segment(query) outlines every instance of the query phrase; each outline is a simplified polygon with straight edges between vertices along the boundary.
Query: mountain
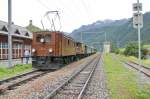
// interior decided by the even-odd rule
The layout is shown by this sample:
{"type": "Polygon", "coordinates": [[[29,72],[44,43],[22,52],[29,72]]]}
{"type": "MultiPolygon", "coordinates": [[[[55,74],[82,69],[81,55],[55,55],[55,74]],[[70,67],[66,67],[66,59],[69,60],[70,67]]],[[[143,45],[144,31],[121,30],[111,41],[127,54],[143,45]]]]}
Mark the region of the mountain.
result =
{"type": "MultiPolygon", "coordinates": [[[[81,35],[82,33],[82,38],[83,42],[89,45],[93,45],[97,47],[99,47],[99,45],[103,45],[102,44],[105,40],[105,32],[106,34],[106,40],[111,42],[112,44],[117,46],[120,47],[124,47],[128,42],[132,41],[136,41],[138,40],[137,29],[134,29],[133,26],[132,22],[132,18],[128,18],[130,19],[113,20],[110,20],[98,21],[91,24],[81,26],[80,28],[73,31],[70,35],[76,40],[81,41],[81,35]]],[[[141,30],[141,37],[142,43],[147,44],[149,44],[150,42],[150,12],[148,12],[143,15],[144,21],[143,19],[144,24],[143,28],[141,30]]]]}

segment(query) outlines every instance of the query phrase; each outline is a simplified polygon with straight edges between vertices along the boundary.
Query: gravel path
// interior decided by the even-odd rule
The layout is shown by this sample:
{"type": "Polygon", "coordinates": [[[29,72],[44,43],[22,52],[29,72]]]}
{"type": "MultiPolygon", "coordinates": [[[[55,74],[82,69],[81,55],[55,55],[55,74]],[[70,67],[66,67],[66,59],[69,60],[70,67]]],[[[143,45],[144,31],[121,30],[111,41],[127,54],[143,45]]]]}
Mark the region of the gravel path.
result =
{"type": "Polygon", "coordinates": [[[75,62],[62,68],[63,69],[60,69],[54,72],[49,73],[46,75],[41,77],[41,78],[33,80],[26,84],[18,87],[17,89],[7,92],[7,91],[3,94],[5,95],[0,95],[0,99],[43,99],[44,96],[48,94],[48,92],[50,92],[53,88],[57,86],[61,83],[60,81],[62,81],[62,82],[73,73],[76,69],[78,69],[88,62],[94,57],[97,55],[92,55],[94,56],[91,56],[87,58],[81,60],[77,62],[75,62]]]}
{"type": "Polygon", "coordinates": [[[89,87],[88,85],[87,90],[84,97],[82,98],[85,99],[108,99],[108,93],[107,95],[108,90],[107,92],[106,81],[106,79],[103,66],[102,61],[101,59],[99,62],[99,65],[98,65],[92,78],[90,84],[89,82],[89,87]]]}

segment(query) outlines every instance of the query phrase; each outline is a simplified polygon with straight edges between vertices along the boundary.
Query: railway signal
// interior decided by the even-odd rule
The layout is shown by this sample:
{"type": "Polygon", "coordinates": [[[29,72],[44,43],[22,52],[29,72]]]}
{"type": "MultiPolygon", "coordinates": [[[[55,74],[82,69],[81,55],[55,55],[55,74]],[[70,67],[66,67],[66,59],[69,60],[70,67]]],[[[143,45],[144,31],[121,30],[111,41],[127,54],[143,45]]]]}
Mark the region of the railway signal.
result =
{"type": "Polygon", "coordinates": [[[143,26],[143,16],[141,12],[142,10],[142,3],[139,3],[139,0],[137,0],[137,3],[134,3],[133,6],[133,12],[134,10],[133,19],[133,27],[137,29],[138,31],[138,44],[139,48],[138,52],[139,54],[138,53],[139,63],[141,60],[141,39],[140,34],[141,36],[140,30],[143,26]]]}
{"type": "Polygon", "coordinates": [[[140,29],[141,28],[143,27],[143,17],[142,13],[134,13],[133,16],[133,27],[137,29],[138,28],[138,24],[140,29]]]}
{"type": "Polygon", "coordinates": [[[137,10],[142,11],[142,3],[134,3],[133,6],[133,11],[139,11],[137,10]]]}
{"type": "MultiPolygon", "coordinates": [[[[139,66],[141,66],[141,32],[140,34],[141,29],[143,26],[143,16],[141,12],[142,10],[142,3],[139,3],[139,0],[136,1],[138,2],[133,4],[133,12],[134,10],[133,18],[133,27],[137,29],[138,31],[138,45],[139,49],[138,47],[138,52],[139,66]]],[[[139,80],[138,82],[140,83],[138,84],[140,89],[141,89],[140,86],[141,88],[140,84],[141,86],[140,81],[141,83],[141,77],[140,79],[141,75],[141,68],[139,68],[139,78],[138,76],[139,80]]]]}
{"type": "Polygon", "coordinates": [[[141,28],[143,27],[143,14],[139,11],[142,11],[142,3],[139,3],[139,0],[138,1],[138,3],[134,3],[133,6],[133,10],[135,13],[133,15],[133,27],[137,29],[138,29],[138,25],[140,29],[141,28]]]}

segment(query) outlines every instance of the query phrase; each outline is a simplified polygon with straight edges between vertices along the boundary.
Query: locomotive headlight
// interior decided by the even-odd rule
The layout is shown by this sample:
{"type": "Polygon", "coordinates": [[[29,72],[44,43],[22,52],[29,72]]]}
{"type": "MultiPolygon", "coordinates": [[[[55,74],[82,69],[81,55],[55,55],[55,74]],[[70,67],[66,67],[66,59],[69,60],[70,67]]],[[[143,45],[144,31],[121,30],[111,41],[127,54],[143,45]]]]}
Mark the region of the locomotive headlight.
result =
{"type": "Polygon", "coordinates": [[[48,52],[49,51],[50,54],[53,50],[52,49],[52,48],[49,48],[48,52]]]}
{"type": "Polygon", "coordinates": [[[32,52],[34,53],[36,51],[33,47],[32,52]]]}
{"type": "Polygon", "coordinates": [[[44,43],[44,38],[41,38],[40,41],[42,43],[44,43]]]}

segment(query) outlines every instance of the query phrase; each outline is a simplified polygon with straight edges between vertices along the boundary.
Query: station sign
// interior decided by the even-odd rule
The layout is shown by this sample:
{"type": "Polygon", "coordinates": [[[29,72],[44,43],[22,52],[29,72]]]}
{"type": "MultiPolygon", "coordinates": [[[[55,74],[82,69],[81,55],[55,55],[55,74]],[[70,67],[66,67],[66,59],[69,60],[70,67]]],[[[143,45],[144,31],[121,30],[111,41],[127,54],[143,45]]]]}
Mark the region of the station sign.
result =
{"type": "Polygon", "coordinates": [[[142,28],[143,26],[143,14],[141,13],[134,13],[133,16],[133,26],[134,28],[138,28],[138,25],[139,23],[139,27],[142,28]]]}
{"type": "Polygon", "coordinates": [[[139,11],[137,10],[142,11],[142,3],[134,3],[133,6],[133,11],[139,11]]]}

